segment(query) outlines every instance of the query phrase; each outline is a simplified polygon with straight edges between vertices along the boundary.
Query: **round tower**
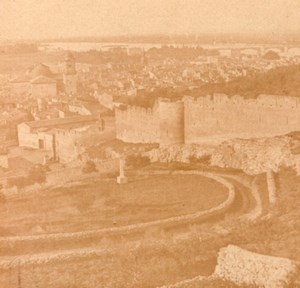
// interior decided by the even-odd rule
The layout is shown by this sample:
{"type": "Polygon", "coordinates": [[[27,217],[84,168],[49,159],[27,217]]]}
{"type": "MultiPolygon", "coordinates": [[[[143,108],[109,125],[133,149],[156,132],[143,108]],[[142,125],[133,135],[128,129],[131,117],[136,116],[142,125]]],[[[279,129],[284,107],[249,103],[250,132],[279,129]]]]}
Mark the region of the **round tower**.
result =
{"type": "Polygon", "coordinates": [[[184,103],[181,101],[172,102],[167,99],[161,99],[158,106],[159,112],[159,118],[160,140],[160,146],[163,146],[177,144],[184,144],[184,103]]]}

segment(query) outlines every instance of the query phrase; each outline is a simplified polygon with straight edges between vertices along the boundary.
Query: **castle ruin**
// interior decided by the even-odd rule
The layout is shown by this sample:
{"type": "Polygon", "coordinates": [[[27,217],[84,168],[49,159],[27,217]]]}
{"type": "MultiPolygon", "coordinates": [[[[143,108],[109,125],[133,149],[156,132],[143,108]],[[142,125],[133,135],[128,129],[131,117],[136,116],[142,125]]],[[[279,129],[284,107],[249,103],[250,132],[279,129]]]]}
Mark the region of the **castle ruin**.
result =
{"type": "Polygon", "coordinates": [[[203,138],[212,137],[225,139],[236,138],[250,138],[282,135],[294,131],[300,130],[300,101],[297,97],[284,96],[262,95],[255,99],[246,99],[237,95],[232,97],[222,94],[214,94],[213,96],[209,96],[194,98],[186,95],[182,100],[173,102],[167,99],[159,99],[156,105],[152,108],[145,108],[133,106],[128,106],[116,109],[116,137],[124,142],[135,143],[158,143],[162,146],[176,144],[193,143],[197,143],[201,142],[203,138]]]}

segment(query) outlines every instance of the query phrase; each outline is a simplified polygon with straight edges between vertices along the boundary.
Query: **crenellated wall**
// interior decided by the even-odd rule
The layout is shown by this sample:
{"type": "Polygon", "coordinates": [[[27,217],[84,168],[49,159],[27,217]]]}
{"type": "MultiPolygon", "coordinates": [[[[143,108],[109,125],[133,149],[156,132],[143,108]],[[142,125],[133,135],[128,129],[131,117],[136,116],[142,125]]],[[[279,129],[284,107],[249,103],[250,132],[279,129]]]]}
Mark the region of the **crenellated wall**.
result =
{"type": "Polygon", "coordinates": [[[115,113],[116,123],[116,137],[121,140],[125,142],[136,143],[159,143],[159,132],[158,128],[159,124],[159,118],[157,109],[153,108],[154,109],[133,106],[129,106],[124,109],[116,109],[115,113]]]}
{"type": "Polygon", "coordinates": [[[216,136],[220,136],[228,138],[243,138],[262,137],[280,135],[293,131],[300,130],[300,101],[297,97],[283,96],[261,95],[256,99],[245,99],[240,96],[229,97],[223,94],[214,94],[213,96],[209,96],[194,98],[186,96],[182,101],[172,102],[164,99],[159,101],[158,108],[148,109],[137,107],[128,107],[126,110],[116,109],[116,116],[117,138],[126,142],[139,143],[159,143],[162,145],[168,145],[182,143],[198,143],[203,137],[216,136]]]}
{"type": "Polygon", "coordinates": [[[184,105],[182,101],[172,102],[165,100],[161,100],[158,105],[159,113],[159,126],[160,138],[159,142],[161,146],[164,146],[174,144],[184,144],[184,105]]]}
{"type": "Polygon", "coordinates": [[[261,95],[256,99],[245,99],[239,96],[235,96],[230,98],[225,95],[220,94],[216,94],[212,97],[208,96],[195,99],[186,96],[184,100],[185,108],[185,143],[197,143],[201,137],[213,135],[230,135],[243,138],[281,135],[296,130],[300,130],[300,103],[298,99],[294,97],[278,96],[261,95]]]}

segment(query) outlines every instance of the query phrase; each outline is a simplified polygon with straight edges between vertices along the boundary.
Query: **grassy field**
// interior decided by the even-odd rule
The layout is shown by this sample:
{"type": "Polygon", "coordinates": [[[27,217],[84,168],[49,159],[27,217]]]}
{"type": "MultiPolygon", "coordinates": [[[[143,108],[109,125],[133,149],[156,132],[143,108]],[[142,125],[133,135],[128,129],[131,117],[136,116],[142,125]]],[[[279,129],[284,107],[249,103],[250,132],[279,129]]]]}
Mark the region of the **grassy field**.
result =
{"type": "MultiPolygon", "coordinates": [[[[112,252],[101,256],[47,264],[24,266],[19,274],[23,285],[27,287],[51,287],[55,288],[70,287],[74,288],[93,287],[157,287],[169,283],[173,283],[201,275],[210,275],[214,270],[219,249],[230,244],[236,245],[255,252],[277,256],[288,257],[299,260],[299,180],[293,171],[285,170],[278,172],[278,203],[272,210],[273,218],[251,222],[236,219],[232,214],[216,224],[204,223],[188,225],[185,232],[178,230],[174,231],[159,227],[145,231],[139,238],[121,237],[114,239],[106,237],[98,239],[96,243],[85,245],[92,247],[114,249],[112,252]]],[[[128,185],[118,186],[114,180],[102,180],[41,192],[34,202],[33,195],[11,202],[8,218],[12,225],[18,226],[12,215],[19,217],[25,210],[17,211],[27,207],[26,222],[38,215],[43,219],[45,213],[49,211],[49,218],[53,220],[53,226],[67,231],[75,222],[80,229],[88,229],[88,223],[95,221],[111,225],[114,215],[117,225],[123,225],[123,221],[139,222],[144,217],[148,220],[157,217],[169,217],[178,213],[188,213],[216,205],[225,195],[225,191],[216,183],[206,178],[191,176],[159,176],[147,179],[133,179],[128,185]],[[114,207],[116,213],[109,216],[104,207],[114,207]],[[63,218],[55,224],[54,218],[59,216],[63,218]],[[58,213],[68,210],[69,216],[58,213]],[[127,213],[119,213],[127,206],[127,213]],[[154,212],[147,207],[159,209],[154,212]],[[78,207],[78,201],[82,202],[78,207]]],[[[0,287],[16,287],[18,278],[18,268],[0,271],[0,287]]],[[[216,280],[211,282],[201,281],[204,287],[239,287],[232,283],[216,280]]],[[[265,189],[265,175],[259,175],[257,181],[260,189],[265,189]]],[[[64,249],[54,245],[48,252],[64,249]]],[[[185,287],[198,287],[196,283],[185,287]]],[[[15,251],[19,247],[13,246],[11,250],[15,251]]],[[[5,219],[5,214],[0,214],[1,219],[5,219]]],[[[48,227],[45,222],[41,227],[48,227]]],[[[300,287],[293,284],[289,287],[300,287]]],[[[22,250],[23,255],[28,250],[22,250]]]]}
{"type": "Polygon", "coordinates": [[[128,184],[118,185],[115,179],[98,180],[82,182],[72,186],[26,194],[20,198],[15,198],[7,201],[6,205],[0,206],[1,228],[0,235],[24,235],[59,232],[70,232],[115,226],[119,226],[161,219],[195,212],[213,207],[224,201],[227,195],[226,189],[220,184],[210,179],[194,175],[166,176],[161,175],[148,178],[132,178],[128,184]]]}

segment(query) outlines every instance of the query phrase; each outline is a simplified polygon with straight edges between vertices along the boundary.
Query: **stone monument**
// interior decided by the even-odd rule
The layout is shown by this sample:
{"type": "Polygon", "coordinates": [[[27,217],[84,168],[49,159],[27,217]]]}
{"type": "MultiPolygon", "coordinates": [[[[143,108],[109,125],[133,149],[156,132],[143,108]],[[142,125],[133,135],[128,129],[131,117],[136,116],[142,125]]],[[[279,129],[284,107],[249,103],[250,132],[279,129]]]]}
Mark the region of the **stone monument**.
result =
{"type": "Polygon", "coordinates": [[[119,160],[119,164],[120,174],[117,178],[117,183],[120,184],[124,184],[128,182],[128,178],[125,175],[124,169],[125,165],[125,161],[124,157],[120,157],[119,160]]]}
{"type": "Polygon", "coordinates": [[[267,182],[268,192],[269,200],[270,204],[272,204],[276,203],[276,186],[275,175],[271,168],[267,172],[267,182]]]}

